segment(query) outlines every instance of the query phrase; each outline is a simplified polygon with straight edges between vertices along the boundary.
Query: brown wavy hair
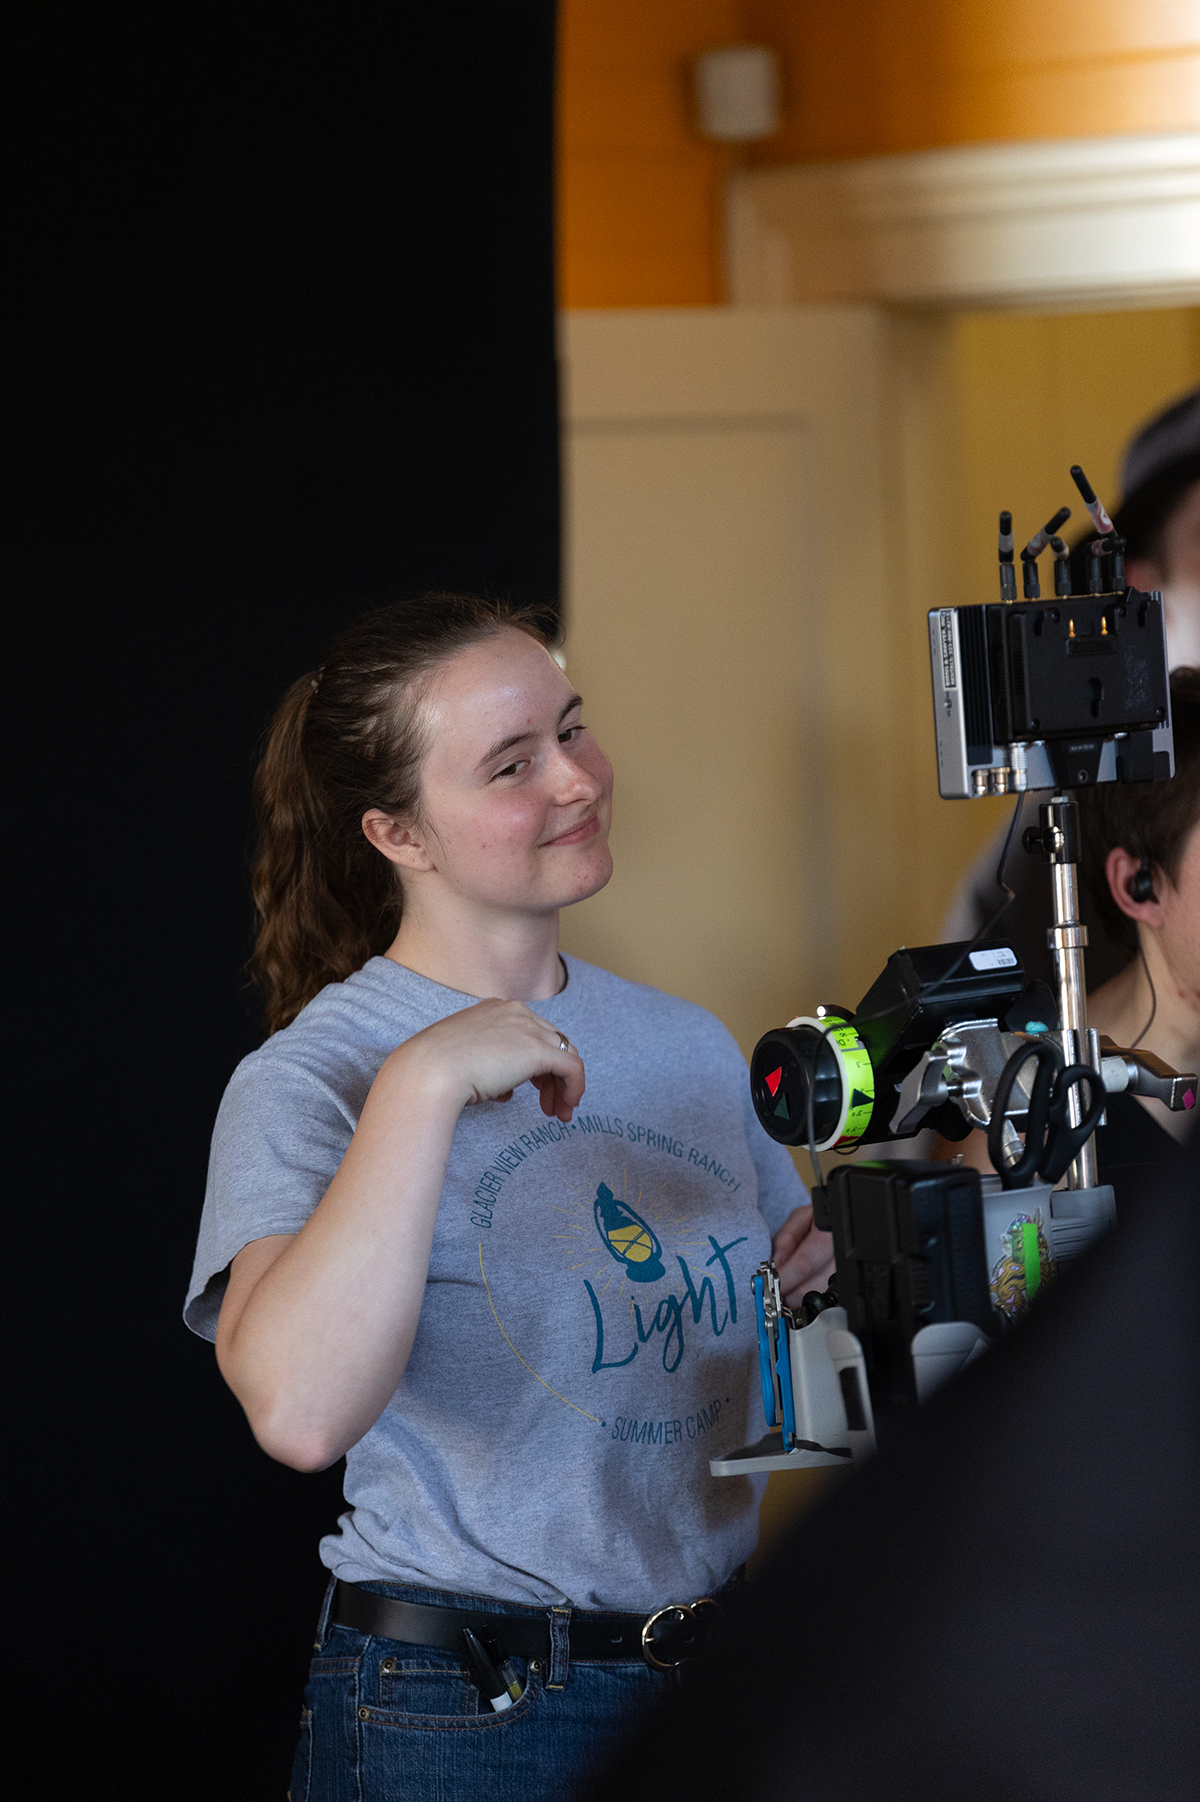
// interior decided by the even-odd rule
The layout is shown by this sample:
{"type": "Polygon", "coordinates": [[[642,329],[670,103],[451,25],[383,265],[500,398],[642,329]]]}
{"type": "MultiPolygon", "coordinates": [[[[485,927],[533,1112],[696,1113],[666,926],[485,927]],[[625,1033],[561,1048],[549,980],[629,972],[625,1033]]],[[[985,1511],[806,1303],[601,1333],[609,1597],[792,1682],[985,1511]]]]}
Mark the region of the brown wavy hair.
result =
{"type": "Polygon", "coordinates": [[[400,922],[404,897],[397,870],[366,840],[361,818],[372,806],[413,820],[420,817],[420,765],[424,752],[419,703],[436,669],[461,649],[512,626],[547,644],[545,615],[525,605],[461,594],[437,593],[389,604],[366,615],[334,638],[322,667],[293,681],[274,717],[253,786],[259,838],[252,890],[260,924],[251,966],[264,992],[264,1019],[269,1034],[286,1027],[325,984],[342,980],[390,945],[400,922]]]}

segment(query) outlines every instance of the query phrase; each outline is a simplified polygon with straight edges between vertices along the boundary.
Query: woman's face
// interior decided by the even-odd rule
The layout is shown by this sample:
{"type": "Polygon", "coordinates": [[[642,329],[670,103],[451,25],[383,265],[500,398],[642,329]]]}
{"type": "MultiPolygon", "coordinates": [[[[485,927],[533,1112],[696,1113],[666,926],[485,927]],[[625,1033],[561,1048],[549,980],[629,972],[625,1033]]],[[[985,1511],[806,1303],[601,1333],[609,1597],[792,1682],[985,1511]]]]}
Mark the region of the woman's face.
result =
{"type": "Polygon", "coordinates": [[[1163,594],[1169,668],[1200,665],[1200,481],[1191,485],[1179,499],[1162,529],[1160,560],[1129,559],[1126,575],[1134,587],[1160,590],[1163,594]]]}
{"type": "Polygon", "coordinates": [[[588,897],[606,884],[613,868],[607,842],[611,816],[612,767],[580,717],[582,702],[558,665],[542,646],[519,630],[507,629],[454,655],[436,675],[422,704],[427,745],[421,776],[422,816],[412,829],[413,838],[430,867],[406,858],[411,870],[467,902],[501,910],[545,913],[588,897]]]}
{"type": "Polygon", "coordinates": [[[1163,952],[1173,979],[1178,986],[1179,1000],[1200,1012],[1200,823],[1189,831],[1173,884],[1164,879],[1159,882],[1158,928],[1163,952]]]}

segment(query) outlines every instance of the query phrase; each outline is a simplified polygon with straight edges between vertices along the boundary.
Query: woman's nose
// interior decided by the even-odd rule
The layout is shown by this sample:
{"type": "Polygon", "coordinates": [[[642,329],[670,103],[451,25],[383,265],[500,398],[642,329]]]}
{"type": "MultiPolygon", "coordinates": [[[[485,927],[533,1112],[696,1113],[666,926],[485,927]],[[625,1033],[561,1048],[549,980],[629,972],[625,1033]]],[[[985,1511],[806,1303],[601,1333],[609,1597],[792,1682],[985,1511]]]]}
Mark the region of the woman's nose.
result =
{"type": "Polygon", "coordinates": [[[598,798],[603,791],[603,783],[598,773],[592,770],[583,762],[571,755],[568,747],[557,746],[558,754],[554,775],[555,800],[561,805],[565,802],[590,801],[598,798]]]}

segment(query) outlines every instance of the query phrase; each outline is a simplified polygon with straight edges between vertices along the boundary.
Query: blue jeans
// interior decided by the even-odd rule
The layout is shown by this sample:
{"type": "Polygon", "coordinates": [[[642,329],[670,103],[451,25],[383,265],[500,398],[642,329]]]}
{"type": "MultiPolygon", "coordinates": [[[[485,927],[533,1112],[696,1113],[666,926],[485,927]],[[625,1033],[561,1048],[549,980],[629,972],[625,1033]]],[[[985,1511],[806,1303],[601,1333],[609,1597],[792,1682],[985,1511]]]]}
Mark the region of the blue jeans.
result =
{"type": "MultiPolygon", "coordinates": [[[[588,1793],[605,1761],[680,1684],[683,1672],[659,1673],[640,1660],[569,1661],[565,1613],[553,1615],[549,1660],[513,1660],[525,1683],[524,1695],[510,1709],[496,1714],[478,1692],[462,1659],[454,1652],[374,1637],[328,1622],[332,1583],[322,1610],[289,1792],[289,1802],[481,1802],[572,1802],[588,1793]]],[[[361,1587],[401,1600],[494,1612],[501,1638],[503,1614],[527,1611],[488,1599],[394,1583],[370,1583],[361,1587]]]]}

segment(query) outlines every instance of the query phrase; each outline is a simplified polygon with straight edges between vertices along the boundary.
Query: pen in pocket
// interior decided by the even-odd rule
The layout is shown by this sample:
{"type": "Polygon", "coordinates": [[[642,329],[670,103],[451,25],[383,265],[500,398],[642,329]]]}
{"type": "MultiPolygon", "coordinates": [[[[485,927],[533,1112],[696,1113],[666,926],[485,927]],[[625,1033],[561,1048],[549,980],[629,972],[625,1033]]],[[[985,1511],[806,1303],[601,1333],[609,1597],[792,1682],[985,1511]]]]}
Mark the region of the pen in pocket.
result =
{"type": "Polygon", "coordinates": [[[477,1687],[488,1700],[493,1710],[499,1712],[509,1708],[522,1692],[520,1683],[506,1654],[493,1635],[487,1633],[490,1649],[469,1628],[463,1628],[462,1634],[467,1656],[477,1687]],[[496,1654],[501,1668],[497,1668],[496,1654]]]}
{"type": "Polygon", "coordinates": [[[508,1653],[492,1629],[484,1626],[480,1637],[487,1652],[512,1701],[520,1700],[524,1687],[508,1653]]]}

